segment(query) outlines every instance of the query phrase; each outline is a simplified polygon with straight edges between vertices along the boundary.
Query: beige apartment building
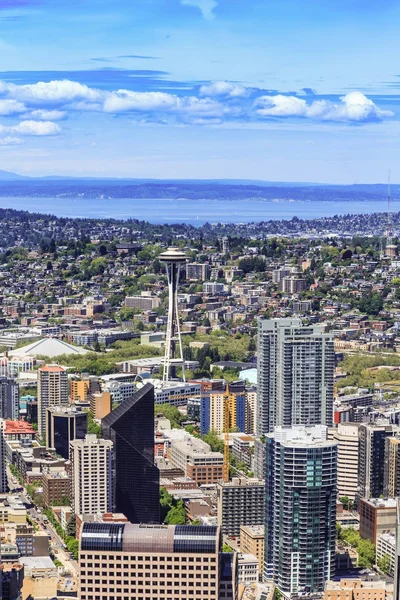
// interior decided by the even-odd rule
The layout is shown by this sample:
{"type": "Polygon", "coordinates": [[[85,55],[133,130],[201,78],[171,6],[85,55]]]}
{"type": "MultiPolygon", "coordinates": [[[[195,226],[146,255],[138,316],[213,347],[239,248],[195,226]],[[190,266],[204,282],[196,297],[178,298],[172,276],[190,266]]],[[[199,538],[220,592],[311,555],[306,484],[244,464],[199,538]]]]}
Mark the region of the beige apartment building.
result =
{"type": "Polygon", "coordinates": [[[90,395],[90,409],[92,413],[94,418],[100,420],[107,416],[111,412],[112,406],[112,401],[110,392],[106,391],[94,393],[90,395]]]}
{"type": "Polygon", "coordinates": [[[258,560],[260,573],[263,571],[264,559],[264,525],[259,525],[249,526],[242,525],[240,528],[240,550],[245,554],[250,554],[256,556],[258,560]]]}
{"type": "Polygon", "coordinates": [[[354,503],[356,497],[358,482],[359,430],[359,425],[354,423],[339,423],[337,428],[330,429],[328,437],[337,442],[337,453],[338,498],[346,496],[354,503]]]}
{"type": "Polygon", "coordinates": [[[236,569],[235,554],[221,554],[221,535],[218,527],[201,527],[166,525],[142,525],[127,523],[85,523],[81,529],[79,561],[80,571],[80,586],[78,597],[82,600],[236,600],[236,569]]]}
{"type": "Polygon", "coordinates": [[[70,450],[73,508],[75,514],[86,515],[112,512],[112,453],[113,443],[109,440],[98,439],[95,435],[87,434],[84,440],[73,440],[70,444],[70,450]]]}

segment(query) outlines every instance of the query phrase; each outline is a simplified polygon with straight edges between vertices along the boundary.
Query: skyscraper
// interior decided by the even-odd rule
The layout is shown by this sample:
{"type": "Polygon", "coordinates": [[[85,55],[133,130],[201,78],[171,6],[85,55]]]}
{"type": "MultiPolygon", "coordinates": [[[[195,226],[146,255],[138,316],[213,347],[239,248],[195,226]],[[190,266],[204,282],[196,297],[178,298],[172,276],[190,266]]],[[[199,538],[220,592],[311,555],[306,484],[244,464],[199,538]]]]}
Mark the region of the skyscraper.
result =
{"type": "Polygon", "coordinates": [[[299,319],[276,319],[270,320],[260,319],[258,323],[258,407],[257,434],[260,436],[272,431],[275,426],[289,427],[293,425],[310,425],[319,424],[331,426],[333,421],[333,411],[334,343],[332,335],[323,333],[321,326],[303,326],[299,319]]]}
{"type": "Polygon", "coordinates": [[[76,407],[58,405],[47,408],[46,414],[46,447],[55,449],[57,453],[67,460],[69,459],[70,442],[75,439],[84,439],[87,432],[88,422],[88,416],[86,412],[77,411],[76,407]]]}
{"type": "Polygon", "coordinates": [[[104,418],[102,422],[103,438],[113,442],[112,478],[113,482],[113,511],[122,513],[133,523],[159,523],[159,470],[154,464],[154,387],[150,384],[146,384],[143,388],[139,389],[132,397],[126,400],[104,418]]]}
{"type": "Polygon", "coordinates": [[[19,416],[19,387],[15,378],[8,376],[0,376],[0,418],[14,420],[18,420],[19,416]]]}
{"type": "Polygon", "coordinates": [[[274,433],[266,435],[266,469],[267,475],[265,483],[265,552],[264,577],[273,579],[285,596],[296,595],[300,593],[322,592],[326,581],[334,575],[335,563],[337,471],[337,446],[335,442],[327,441],[327,428],[323,426],[305,427],[301,425],[286,429],[277,426],[274,433]]]}
{"type": "Polygon", "coordinates": [[[42,367],[38,371],[38,431],[40,436],[45,435],[46,421],[46,411],[48,407],[59,405],[68,405],[68,380],[67,371],[58,365],[50,365],[42,367]]]}
{"type": "Polygon", "coordinates": [[[86,435],[84,440],[75,440],[70,443],[70,453],[72,480],[72,489],[73,507],[75,514],[94,515],[100,513],[112,512],[112,441],[99,439],[94,435],[86,435]]]}

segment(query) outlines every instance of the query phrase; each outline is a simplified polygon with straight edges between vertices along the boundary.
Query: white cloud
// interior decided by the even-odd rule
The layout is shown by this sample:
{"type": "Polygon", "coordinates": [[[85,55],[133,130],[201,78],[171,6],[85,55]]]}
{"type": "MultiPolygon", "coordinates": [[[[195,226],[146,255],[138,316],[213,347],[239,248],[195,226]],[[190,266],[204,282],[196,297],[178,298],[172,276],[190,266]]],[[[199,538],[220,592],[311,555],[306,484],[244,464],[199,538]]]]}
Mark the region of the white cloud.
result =
{"type": "Polygon", "coordinates": [[[6,116],[21,113],[26,111],[26,107],[21,103],[13,99],[4,99],[0,101],[0,116],[6,116]]]}
{"type": "Polygon", "coordinates": [[[54,103],[69,102],[79,100],[98,101],[102,96],[102,92],[98,90],[70,80],[56,80],[49,82],[39,82],[35,84],[19,85],[11,84],[0,80],[0,94],[5,94],[11,96],[15,99],[33,103],[54,103]]]}
{"type": "Polygon", "coordinates": [[[61,131],[60,127],[55,123],[48,121],[41,121],[41,122],[29,120],[25,120],[14,126],[6,126],[0,125],[0,135],[17,134],[27,136],[47,136],[58,135],[61,131]]]}
{"type": "Polygon", "coordinates": [[[199,115],[220,116],[230,109],[209,98],[185,97],[180,97],[175,95],[162,92],[134,92],[127,90],[117,90],[119,91],[109,93],[105,99],[104,104],[104,111],[112,113],[133,112],[162,112],[166,113],[199,115]]]}
{"type": "Polygon", "coordinates": [[[205,119],[205,123],[211,123],[210,119],[220,119],[227,120],[235,118],[237,123],[255,122],[267,117],[294,118],[302,118],[310,120],[355,123],[365,123],[382,120],[394,116],[392,111],[381,109],[370,99],[360,92],[353,92],[334,100],[320,99],[316,96],[276,95],[265,94],[252,101],[257,90],[227,81],[217,81],[201,86],[197,95],[188,96],[160,91],[141,92],[125,89],[106,91],[88,87],[75,81],[61,80],[25,85],[11,84],[0,80],[0,116],[10,116],[24,113],[25,121],[10,128],[0,125],[0,135],[4,136],[13,133],[24,135],[57,135],[61,129],[55,122],[65,118],[74,111],[87,112],[103,112],[115,115],[127,113],[138,114],[147,122],[183,124],[200,123],[199,119],[205,119]]]}
{"type": "Polygon", "coordinates": [[[111,93],[106,98],[104,102],[104,111],[114,113],[130,111],[168,111],[176,108],[179,102],[179,97],[169,94],[161,92],[135,92],[122,89],[111,93]]]}
{"type": "Polygon", "coordinates": [[[10,136],[9,136],[2,138],[0,136],[0,146],[10,146],[19,145],[23,143],[21,139],[16,137],[10,136]]]}
{"type": "Polygon", "coordinates": [[[38,120],[50,121],[48,120],[55,121],[62,120],[66,118],[67,114],[65,111],[55,110],[47,110],[40,109],[31,111],[30,116],[38,120]]]}
{"type": "Polygon", "coordinates": [[[244,86],[224,81],[217,81],[208,85],[204,85],[200,87],[200,96],[228,96],[233,98],[247,96],[249,92],[244,86]]]}
{"type": "Polygon", "coordinates": [[[363,122],[380,120],[394,116],[394,112],[387,110],[381,110],[375,103],[360,92],[352,92],[340,98],[338,103],[326,100],[316,100],[308,104],[305,99],[294,96],[286,96],[279,94],[275,96],[262,96],[255,101],[256,112],[259,116],[292,117],[300,117],[318,120],[345,122],[363,122]]]}
{"type": "Polygon", "coordinates": [[[189,6],[198,8],[201,12],[204,18],[208,20],[211,20],[215,18],[214,9],[217,7],[218,3],[216,0],[181,0],[181,4],[185,6],[189,6]]]}

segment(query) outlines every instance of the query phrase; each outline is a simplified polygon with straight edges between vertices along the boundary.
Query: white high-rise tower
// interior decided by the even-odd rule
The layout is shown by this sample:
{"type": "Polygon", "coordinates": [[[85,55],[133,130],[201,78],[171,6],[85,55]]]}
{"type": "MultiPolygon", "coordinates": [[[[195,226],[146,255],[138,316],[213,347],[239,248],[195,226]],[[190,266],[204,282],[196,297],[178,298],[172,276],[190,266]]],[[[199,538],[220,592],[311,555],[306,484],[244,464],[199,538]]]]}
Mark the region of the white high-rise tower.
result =
{"type": "Polygon", "coordinates": [[[158,257],[159,261],[165,264],[168,278],[169,301],[167,331],[164,360],[163,365],[163,381],[166,382],[176,377],[176,368],[182,365],[182,378],[185,382],[185,375],[183,353],[180,327],[178,311],[178,286],[181,266],[187,262],[187,255],[177,248],[170,248],[158,257]]]}

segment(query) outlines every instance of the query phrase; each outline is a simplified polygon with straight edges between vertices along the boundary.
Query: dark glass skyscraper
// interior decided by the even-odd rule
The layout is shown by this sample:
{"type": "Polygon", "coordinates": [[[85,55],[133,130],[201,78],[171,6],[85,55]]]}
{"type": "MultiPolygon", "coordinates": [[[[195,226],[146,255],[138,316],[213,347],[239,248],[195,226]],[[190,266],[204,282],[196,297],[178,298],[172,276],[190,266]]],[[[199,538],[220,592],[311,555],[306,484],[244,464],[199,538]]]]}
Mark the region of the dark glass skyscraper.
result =
{"type": "Polygon", "coordinates": [[[46,447],[55,449],[57,453],[68,461],[70,442],[76,439],[84,439],[87,433],[88,423],[88,416],[86,412],[77,411],[75,407],[59,406],[54,406],[47,409],[46,414],[46,447]]]}
{"type": "Polygon", "coordinates": [[[103,419],[102,424],[103,438],[113,441],[113,506],[115,512],[122,512],[133,523],[159,523],[160,516],[159,503],[159,470],[154,464],[154,388],[150,383],[145,386],[124,402],[103,419]]]}

